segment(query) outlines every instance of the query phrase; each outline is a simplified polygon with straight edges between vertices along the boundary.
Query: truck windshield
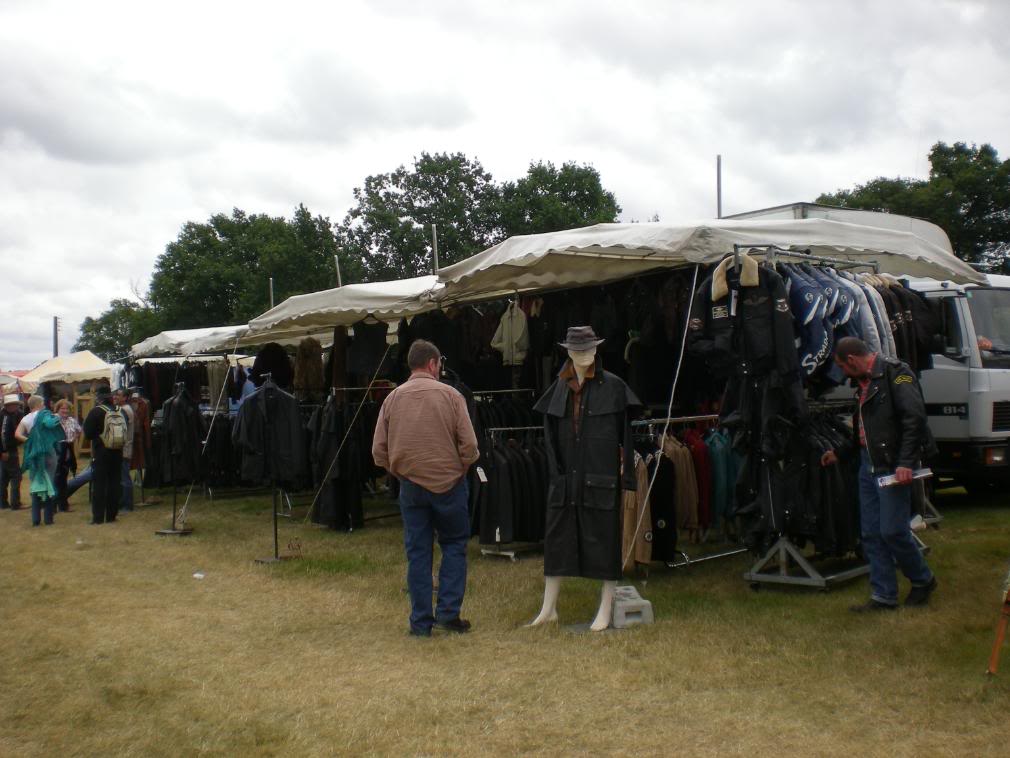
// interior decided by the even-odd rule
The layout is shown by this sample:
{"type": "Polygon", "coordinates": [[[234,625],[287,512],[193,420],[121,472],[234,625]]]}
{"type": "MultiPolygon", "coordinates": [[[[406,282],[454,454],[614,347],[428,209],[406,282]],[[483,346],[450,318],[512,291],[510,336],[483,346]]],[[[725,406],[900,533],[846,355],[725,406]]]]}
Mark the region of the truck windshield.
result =
{"type": "Polygon", "coordinates": [[[983,366],[994,368],[1010,368],[1010,290],[996,289],[972,289],[967,290],[968,302],[982,359],[983,366]]]}

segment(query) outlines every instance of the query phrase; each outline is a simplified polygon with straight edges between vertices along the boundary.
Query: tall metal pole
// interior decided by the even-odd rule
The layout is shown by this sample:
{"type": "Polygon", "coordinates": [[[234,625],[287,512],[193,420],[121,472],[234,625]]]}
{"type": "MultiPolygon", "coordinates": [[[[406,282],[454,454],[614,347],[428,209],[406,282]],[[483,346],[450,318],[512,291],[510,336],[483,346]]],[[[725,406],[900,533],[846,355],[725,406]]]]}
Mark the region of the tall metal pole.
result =
{"type": "Polygon", "coordinates": [[[269,277],[269,290],[270,304],[271,310],[274,306],[274,281],[273,277],[269,277]]]}
{"type": "Polygon", "coordinates": [[[334,257],[335,267],[336,268],[337,284],[338,288],[342,286],[342,280],[338,254],[337,256],[335,253],[334,257]]]}
{"type": "Polygon", "coordinates": [[[434,269],[433,273],[437,274],[439,268],[438,247],[437,226],[432,223],[433,255],[434,269]]]}
{"type": "Polygon", "coordinates": [[[54,315],[53,320],[53,358],[57,357],[59,353],[58,338],[58,317],[54,315]]]}
{"type": "Polygon", "coordinates": [[[722,219],[722,186],[721,163],[721,154],[717,154],[717,218],[722,219]]]}

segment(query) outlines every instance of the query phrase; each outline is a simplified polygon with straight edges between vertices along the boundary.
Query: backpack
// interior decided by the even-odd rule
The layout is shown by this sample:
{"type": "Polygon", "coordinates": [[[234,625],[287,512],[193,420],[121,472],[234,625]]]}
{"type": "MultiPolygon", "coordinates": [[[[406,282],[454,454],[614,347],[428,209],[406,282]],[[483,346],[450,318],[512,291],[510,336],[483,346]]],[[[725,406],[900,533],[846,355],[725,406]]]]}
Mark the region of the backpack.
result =
{"type": "Polygon", "coordinates": [[[104,406],[102,408],[106,411],[103,429],[101,435],[101,440],[104,447],[111,450],[122,450],[125,446],[127,435],[127,421],[125,415],[120,409],[104,406]]]}

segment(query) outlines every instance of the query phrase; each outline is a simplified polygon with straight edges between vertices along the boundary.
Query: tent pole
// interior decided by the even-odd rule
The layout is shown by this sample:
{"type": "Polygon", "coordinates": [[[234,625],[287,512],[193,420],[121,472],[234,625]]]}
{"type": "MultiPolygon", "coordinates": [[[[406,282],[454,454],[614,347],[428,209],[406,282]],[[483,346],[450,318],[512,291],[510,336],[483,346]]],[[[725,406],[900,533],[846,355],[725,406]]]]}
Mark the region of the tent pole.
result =
{"type": "Polygon", "coordinates": [[[432,224],[432,238],[433,260],[434,268],[433,273],[437,275],[439,267],[438,248],[437,224],[432,224]]]}
{"type": "Polygon", "coordinates": [[[335,253],[334,257],[335,267],[336,268],[337,284],[338,288],[342,286],[342,280],[338,254],[337,256],[335,253]]]}
{"type": "Polygon", "coordinates": [[[722,182],[721,159],[721,154],[717,154],[716,176],[717,190],[717,218],[722,219],[722,182]]]}

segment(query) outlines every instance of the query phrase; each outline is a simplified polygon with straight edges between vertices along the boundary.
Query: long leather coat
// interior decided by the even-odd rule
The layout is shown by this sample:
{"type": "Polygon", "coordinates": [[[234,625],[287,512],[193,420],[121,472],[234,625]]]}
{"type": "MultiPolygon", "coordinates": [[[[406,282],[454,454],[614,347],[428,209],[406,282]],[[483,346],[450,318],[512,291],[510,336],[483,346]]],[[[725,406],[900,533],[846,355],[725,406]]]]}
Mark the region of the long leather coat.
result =
{"type": "Polygon", "coordinates": [[[242,451],[241,477],[243,481],[261,484],[292,483],[296,481],[304,458],[304,440],[298,402],[293,396],[282,390],[272,380],[268,380],[243,402],[233,428],[233,444],[242,451]]]}
{"type": "Polygon", "coordinates": [[[204,431],[203,421],[198,407],[190,398],[187,390],[183,390],[162,404],[163,420],[161,454],[161,468],[165,484],[177,484],[190,483],[196,480],[200,473],[201,454],[204,431]]]}
{"type": "Polygon", "coordinates": [[[630,422],[640,403],[622,379],[603,370],[598,359],[594,376],[586,379],[579,397],[581,413],[577,432],[574,420],[574,393],[562,373],[535,405],[535,410],[543,414],[549,467],[549,480],[544,548],[546,576],[577,576],[605,580],[616,580],[621,578],[621,489],[635,490],[637,486],[630,422]],[[629,462],[621,480],[621,459],[629,462]]]}

